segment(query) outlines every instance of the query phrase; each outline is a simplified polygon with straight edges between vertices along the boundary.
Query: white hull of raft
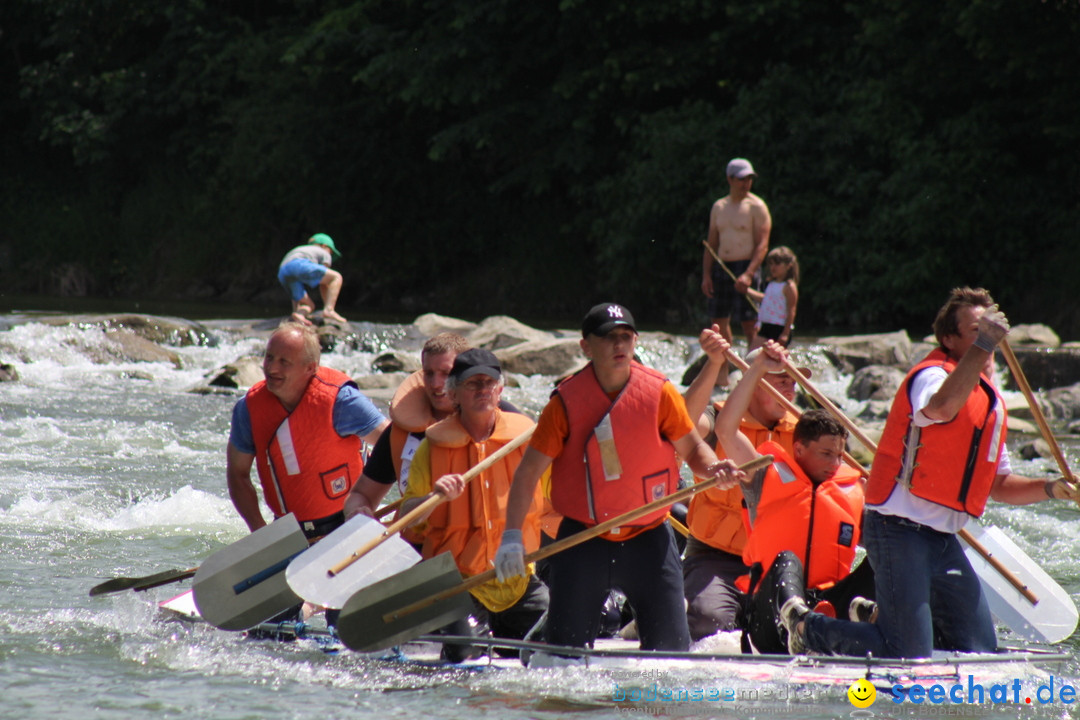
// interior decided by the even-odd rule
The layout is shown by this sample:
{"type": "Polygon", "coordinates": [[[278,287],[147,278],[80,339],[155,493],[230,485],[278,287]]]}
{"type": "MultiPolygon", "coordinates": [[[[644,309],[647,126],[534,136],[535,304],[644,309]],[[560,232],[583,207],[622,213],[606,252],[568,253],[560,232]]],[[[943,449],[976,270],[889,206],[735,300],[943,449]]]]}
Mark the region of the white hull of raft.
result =
{"type": "MultiPolygon", "coordinates": [[[[444,636],[426,636],[387,651],[361,654],[376,662],[392,662],[426,668],[446,667],[461,670],[524,670],[518,657],[501,657],[495,648],[515,650],[528,657],[530,669],[607,671],[637,688],[662,677],[707,672],[711,677],[725,678],[742,686],[845,686],[864,678],[882,690],[897,684],[963,682],[971,675],[987,686],[999,680],[1022,678],[1040,681],[1056,673],[1071,657],[1050,647],[1011,648],[996,654],[937,653],[932,658],[913,660],[740,654],[738,633],[722,633],[697,643],[690,652],[640,651],[635,640],[599,639],[593,649],[559,648],[544,643],[444,636]],[[455,664],[440,661],[440,651],[443,642],[474,645],[486,653],[478,659],[455,664]]],[[[265,623],[256,628],[261,637],[291,639],[308,637],[319,640],[321,650],[344,650],[326,630],[311,629],[303,623],[265,623]]],[[[200,621],[190,590],[158,604],[174,618],[200,621]]]]}

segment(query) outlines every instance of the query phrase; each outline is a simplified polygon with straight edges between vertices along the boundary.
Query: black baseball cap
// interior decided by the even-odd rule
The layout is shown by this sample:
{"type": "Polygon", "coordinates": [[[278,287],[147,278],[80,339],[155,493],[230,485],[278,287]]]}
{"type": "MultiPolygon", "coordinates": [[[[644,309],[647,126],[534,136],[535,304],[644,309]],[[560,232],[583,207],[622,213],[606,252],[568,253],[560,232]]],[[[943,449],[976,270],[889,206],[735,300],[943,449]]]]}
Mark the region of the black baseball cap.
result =
{"type": "Polygon", "coordinates": [[[635,323],[632,315],[628,309],[616,303],[602,303],[592,307],[583,320],[582,329],[583,338],[591,334],[603,336],[618,326],[624,326],[637,333],[635,323]]]}
{"type": "Polygon", "coordinates": [[[450,375],[457,381],[461,381],[478,374],[484,374],[496,379],[501,379],[501,366],[497,358],[491,351],[480,348],[473,348],[457,354],[450,375]]]}

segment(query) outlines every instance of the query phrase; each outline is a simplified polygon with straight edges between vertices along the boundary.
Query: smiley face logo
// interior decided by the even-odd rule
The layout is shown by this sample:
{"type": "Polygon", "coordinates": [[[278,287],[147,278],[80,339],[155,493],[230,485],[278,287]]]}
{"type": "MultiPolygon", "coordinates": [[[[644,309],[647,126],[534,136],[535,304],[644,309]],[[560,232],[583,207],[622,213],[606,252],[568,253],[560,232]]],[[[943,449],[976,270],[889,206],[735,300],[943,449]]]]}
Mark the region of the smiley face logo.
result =
{"type": "Polygon", "coordinates": [[[854,707],[859,708],[867,708],[875,702],[876,698],[876,690],[874,686],[865,679],[859,679],[848,688],[847,695],[849,700],[854,707]]]}

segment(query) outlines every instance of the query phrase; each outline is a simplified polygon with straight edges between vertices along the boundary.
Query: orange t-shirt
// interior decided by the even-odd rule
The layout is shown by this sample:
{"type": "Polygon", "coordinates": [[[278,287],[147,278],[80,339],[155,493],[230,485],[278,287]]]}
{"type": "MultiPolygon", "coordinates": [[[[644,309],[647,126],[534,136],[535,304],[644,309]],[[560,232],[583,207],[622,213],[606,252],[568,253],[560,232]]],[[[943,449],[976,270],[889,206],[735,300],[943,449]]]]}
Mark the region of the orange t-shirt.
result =
{"type": "MultiPolygon", "coordinates": [[[[529,446],[551,458],[559,457],[569,435],[569,424],[564,404],[556,396],[551,399],[542,411],[529,446]]],[[[687,412],[684,399],[671,382],[663,384],[656,421],[661,434],[671,442],[677,441],[689,433],[695,427],[687,412]]],[[[663,522],[663,518],[647,526],[617,528],[618,534],[606,533],[600,536],[612,540],[626,540],[645,531],[656,527],[663,522]]],[[[618,394],[617,392],[607,394],[614,401],[618,394]]],[[[551,482],[558,482],[557,478],[552,477],[551,482]]]]}

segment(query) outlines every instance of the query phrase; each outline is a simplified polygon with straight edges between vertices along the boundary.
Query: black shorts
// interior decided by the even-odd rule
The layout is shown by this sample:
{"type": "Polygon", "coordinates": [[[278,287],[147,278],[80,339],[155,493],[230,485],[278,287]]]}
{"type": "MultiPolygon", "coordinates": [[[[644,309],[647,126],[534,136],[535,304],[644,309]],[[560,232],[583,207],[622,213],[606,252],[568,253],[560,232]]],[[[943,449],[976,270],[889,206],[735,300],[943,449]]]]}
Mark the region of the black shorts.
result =
{"type": "MultiPolygon", "coordinates": [[[[757,332],[757,336],[766,340],[772,340],[780,342],[779,338],[783,332],[784,326],[778,324],[768,323],[762,323],[757,332]]],[[[791,333],[789,333],[788,340],[781,343],[785,348],[789,345],[791,338],[791,333]]]]}
{"type": "MultiPolygon", "coordinates": [[[[707,310],[710,319],[729,317],[732,322],[739,323],[756,321],[757,313],[748,301],[747,296],[735,290],[734,282],[718,263],[714,262],[711,271],[713,287],[713,298],[707,298],[707,310]]],[[[725,262],[736,278],[749,268],[750,260],[725,262]]],[[[753,276],[752,288],[760,290],[761,274],[760,267],[753,276]]]]}

